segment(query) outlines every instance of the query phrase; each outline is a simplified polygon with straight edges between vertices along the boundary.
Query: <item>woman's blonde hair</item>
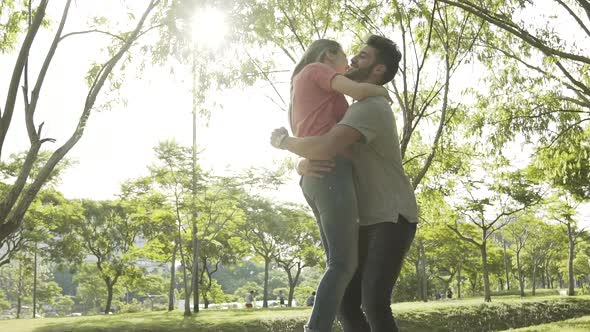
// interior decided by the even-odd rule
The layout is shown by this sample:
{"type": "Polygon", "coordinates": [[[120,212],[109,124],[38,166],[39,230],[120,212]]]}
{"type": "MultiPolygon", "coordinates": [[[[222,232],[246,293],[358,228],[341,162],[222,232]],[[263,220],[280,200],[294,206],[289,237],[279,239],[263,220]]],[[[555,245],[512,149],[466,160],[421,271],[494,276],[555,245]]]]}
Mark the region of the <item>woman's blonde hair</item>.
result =
{"type": "Polygon", "coordinates": [[[323,62],[327,54],[330,53],[335,54],[342,49],[341,45],[337,42],[332,40],[326,39],[318,39],[313,42],[308,48],[299,62],[293,71],[291,78],[291,96],[290,100],[288,113],[290,126],[292,131],[294,135],[296,134],[294,128],[292,116],[292,105],[293,83],[294,78],[303,68],[309,64],[317,62],[323,62]]]}

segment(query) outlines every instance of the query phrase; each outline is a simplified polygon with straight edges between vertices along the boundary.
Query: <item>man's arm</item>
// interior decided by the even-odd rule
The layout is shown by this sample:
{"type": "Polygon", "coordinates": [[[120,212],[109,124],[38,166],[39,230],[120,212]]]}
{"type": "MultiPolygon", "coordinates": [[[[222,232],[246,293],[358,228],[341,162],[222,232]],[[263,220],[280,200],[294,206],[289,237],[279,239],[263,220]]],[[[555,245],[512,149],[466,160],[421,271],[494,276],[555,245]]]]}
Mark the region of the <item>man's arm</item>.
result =
{"type": "MultiPolygon", "coordinates": [[[[363,136],[359,131],[351,127],[344,125],[336,125],[327,133],[321,136],[312,136],[301,138],[289,137],[285,137],[280,144],[280,148],[285,149],[302,157],[309,159],[322,160],[326,160],[330,159],[340,152],[344,151],[350,145],[360,140],[363,136]]],[[[275,135],[276,131],[272,134],[275,135]]]]}

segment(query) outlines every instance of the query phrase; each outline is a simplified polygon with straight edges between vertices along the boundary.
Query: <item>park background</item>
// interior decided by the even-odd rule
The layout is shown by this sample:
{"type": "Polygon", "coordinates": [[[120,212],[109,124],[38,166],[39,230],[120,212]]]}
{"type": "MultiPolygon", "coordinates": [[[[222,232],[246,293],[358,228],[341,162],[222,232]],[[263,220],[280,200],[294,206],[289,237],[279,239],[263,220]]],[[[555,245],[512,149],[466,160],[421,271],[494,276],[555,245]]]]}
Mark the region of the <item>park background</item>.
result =
{"type": "MultiPolygon", "coordinates": [[[[293,165],[295,158],[271,147],[267,140],[272,129],[286,125],[290,72],[310,41],[324,37],[339,40],[351,57],[369,33],[384,34],[398,43],[404,57],[394,84],[389,85],[400,134],[405,167],[415,187],[420,206],[421,225],[393,296],[394,301],[430,301],[450,288],[454,298],[516,296],[587,293],[590,269],[588,238],[588,116],[590,103],[588,1],[549,1],[532,3],[517,1],[172,1],[51,1],[30,50],[26,70],[16,62],[30,28],[28,2],[15,0],[0,4],[0,66],[3,134],[1,164],[3,202],[0,235],[0,304],[6,316],[30,317],[33,311],[61,315],[180,308],[187,316],[198,309],[230,302],[241,303],[247,291],[257,289],[261,307],[275,302],[279,289],[301,305],[320,279],[324,262],[316,227],[299,191],[293,165]],[[32,92],[59,25],[66,2],[72,6],[39,93],[32,92]],[[54,168],[50,156],[71,137],[83,111],[90,115],[77,141],[54,168]],[[33,154],[28,124],[44,124],[40,138],[56,139],[42,143],[40,154],[33,154]],[[30,121],[24,106],[39,97],[30,121]],[[12,80],[15,62],[23,76],[12,80]],[[27,211],[21,218],[15,217],[24,206],[27,211]],[[20,189],[19,174],[27,178],[20,189]]],[[[32,17],[46,1],[33,1],[29,11],[32,17]]]]}

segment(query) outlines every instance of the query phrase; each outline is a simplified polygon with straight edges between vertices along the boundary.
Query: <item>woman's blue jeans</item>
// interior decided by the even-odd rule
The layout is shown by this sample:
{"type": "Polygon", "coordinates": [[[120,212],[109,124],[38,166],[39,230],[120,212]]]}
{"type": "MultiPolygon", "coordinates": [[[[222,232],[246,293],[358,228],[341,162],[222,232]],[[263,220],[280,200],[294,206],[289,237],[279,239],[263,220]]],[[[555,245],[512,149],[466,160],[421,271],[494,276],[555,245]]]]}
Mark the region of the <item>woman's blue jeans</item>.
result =
{"type": "Polygon", "coordinates": [[[326,256],[327,268],[317,288],[314,306],[307,325],[309,330],[323,332],[330,332],[344,293],[356,270],[358,261],[358,213],[353,174],[352,161],[342,157],[335,157],[335,168],[330,172],[324,174],[323,178],[304,176],[301,182],[303,193],[315,216],[319,227],[322,242],[326,256]]]}

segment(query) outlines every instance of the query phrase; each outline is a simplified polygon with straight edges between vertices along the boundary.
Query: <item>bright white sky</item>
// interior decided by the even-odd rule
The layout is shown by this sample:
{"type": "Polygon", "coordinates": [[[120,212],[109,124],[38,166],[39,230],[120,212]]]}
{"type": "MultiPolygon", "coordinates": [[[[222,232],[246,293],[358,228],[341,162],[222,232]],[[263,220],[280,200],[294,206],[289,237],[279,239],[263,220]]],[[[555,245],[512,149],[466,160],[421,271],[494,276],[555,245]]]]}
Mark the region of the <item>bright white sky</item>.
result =
{"type": "MultiPolygon", "coordinates": [[[[129,75],[121,94],[128,101],[126,106],[121,103],[115,105],[112,110],[93,112],[84,135],[68,156],[78,162],[65,173],[59,189],[69,198],[80,197],[98,199],[111,198],[118,193],[120,184],[125,180],[147,174],[146,166],[153,161],[153,149],[161,140],[174,139],[186,146],[192,145],[192,103],[190,79],[183,82],[169,74],[169,68],[152,67],[139,79],[129,75]]],[[[256,88],[226,90],[214,97],[221,104],[213,113],[209,127],[199,126],[198,145],[204,152],[200,160],[202,164],[219,172],[227,168],[235,170],[252,166],[272,167],[275,163],[289,155],[270,147],[269,136],[272,129],[286,125],[286,115],[271,103],[266,97],[267,91],[256,88]]],[[[84,77],[91,61],[105,59],[98,56],[102,38],[98,35],[84,35],[80,37],[72,37],[59,48],[45,82],[36,117],[37,125],[45,120],[45,136],[58,139],[53,149],[64,142],[71,134],[81,113],[87,89],[84,77]]],[[[111,14],[116,9],[122,9],[119,0],[103,1],[80,1],[72,6],[65,32],[85,30],[86,19],[91,15],[111,14]]],[[[3,155],[27,149],[29,144],[25,129],[21,95],[19,101],[3,155]]],[[[0,57],[0,85],[2,108],[5,101],[5,95],[16,56],[16,51],[0,57]]],[[[47,33],[42,33],[38,38],[31,56],[31,80],[35,77],[51,38],[47,33]]],[[[304,203],[295,180],[277,193],[282,199],[304,203]]],[[[57,19],[61,13],[63,1],[52,1],[50,5],[50,15],[57,19]]]]}
{"type": "MultiPolygon", "coordinates": [[[[121,94],[127,101],[127,105],[115,104],[112,110],[93,112],[84,135],[68,156],[78,162],[64,173],[59,188],[68,198],[108,199],[117,194],[121,183],[125,180],[147,174],[146,166],[153,161],[153,147],[163,140],[174,139],[186,146],[192,145],[191,87],[189,80],[183,81],[170,75],[169,68],[153,68],[147,70],[140,79],[128,76],[121,94]]],[[[268,141],[270,130],[287,124],[285,114],[266,97],[273,94],[272,89],[259,87],[227,90],[213,97],[221,106],[213,111],[209,127],[200,126],[198,140],[201,149],[205,150],[199,162],[219,172],[225,169],[236,170],[250,166],[271,167],[289,154],[271,148],[268,141]]],[[[71,134],[81,113],[87,89],[84,76],[92,60],[102,61],[104,57],[98,57],[104,38],[97,35],[85,35],[71,38],[59,48],[47,77],[36,116],[36,124],[45,121],[45,137],[57,138],[53,149],[64,142],[71,134]]],[[[122,13],[121,20],[127,22],[127,18],[119,0],[78,1],[73,4],[65,32],[85,30],[88,17],[102,15],[112,17],[114,12],[122,13]]],[[[5,159],[9,153],[26,150],[29,146],[24,124],[21,95],[3,153],[5,159]]],[[[7,89],[17,52],[0,55],[0,103],[3,108],[7,89]]],[[[35,77],[52,36],[41,31],[31,54],[31,81],[35,77]]],[[[290,184],[276,192],[278,199],[305,204],[294,174],[290,184]]],[[[56,22],[60,16],[64,1],[51,1],[49,13],[56,22]]],[[[134,2],[136,17],[143,9],[144,1],[134,2]]],[[[284,84],[278,86],[284,96],[288,95],[288,86],[284,84]]],[[[462,81],[466,84],[472,84],[474,78],[470,77],[462,81]]],[[[522,157],[523,153],[515,151],[514,155],[522,157]]]]}

